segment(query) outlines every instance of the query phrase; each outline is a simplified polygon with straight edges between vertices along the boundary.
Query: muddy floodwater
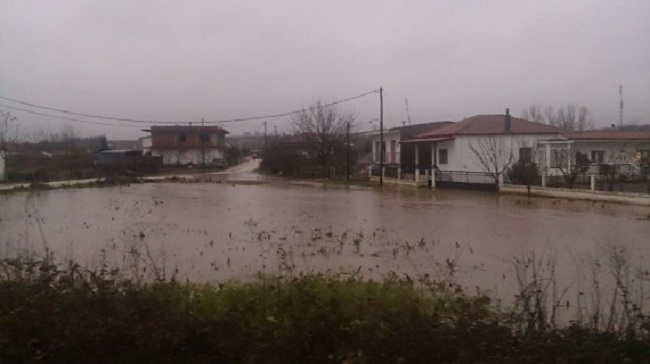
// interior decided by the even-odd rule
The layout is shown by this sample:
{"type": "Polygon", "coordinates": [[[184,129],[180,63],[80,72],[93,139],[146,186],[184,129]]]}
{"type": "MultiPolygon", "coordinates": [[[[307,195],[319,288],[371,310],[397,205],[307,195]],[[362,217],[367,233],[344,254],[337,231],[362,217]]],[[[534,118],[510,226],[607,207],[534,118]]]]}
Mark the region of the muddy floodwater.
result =
{"type": "Polygon", "coordinates": [[[48,249],[59,260],[71,259],[93,269],[107,263],[143,277],[162,276],[199,282],[249,279],[259,274],[298,274],[302,272],[324,272],[348,274],[374,279],[392,275],[412,279],[426,275],[439,280],[454,280],[471,290],[477,289],[506,299],[514,294],[533,263],[549,278],[557,279],[563,286],[581,289],[596,275],[608,276],[613,255],[624,259],[630,274],[642,274],[647,267],[646,259],[650,254],[650,208],[581,201],[537,199],[461,191],[424,190],[332,185],[300,185],[277,181],[262,183],[235,180],[218,183],[152,183],[118,187],[73,189],[0,195],[0,256],[7,257],[48,249]]]}

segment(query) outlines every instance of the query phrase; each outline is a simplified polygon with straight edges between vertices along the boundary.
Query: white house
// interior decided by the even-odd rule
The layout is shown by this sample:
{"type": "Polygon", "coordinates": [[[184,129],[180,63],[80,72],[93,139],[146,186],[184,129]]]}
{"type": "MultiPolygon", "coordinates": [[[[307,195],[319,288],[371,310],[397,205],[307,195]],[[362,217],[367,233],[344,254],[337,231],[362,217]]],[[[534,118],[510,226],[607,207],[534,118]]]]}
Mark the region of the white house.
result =
{"type": "Polygon", "coordinates": [[[215,159],[221,159],[225,158],[225,135],[230,133],[219,126],[153,126],[148,130],[144,130],[151,133],[150,145],[146,138],[142,140],[143,150],[146,145],[153,156],[161,156],[163,159],[163,164],[176,164],[180,165],[208,163],[215,159]]]}
{"type": "MultiPolygon", "coordinates": [[[[434,169],[451,178],[456,175],[468,182],[489,183],[490,177],[495,178],[511,164],[522,158],[529,159],[533,157],[541,142],[552,140],[566,141],[564,134],[566,130],[552,126],[528,121],[520,118],[511,117],[507,109],[505,115],[476,115],[433,131],[422,133],[402,142],[426,146],[426,150],[430,153],[430,163],[423,167],[429,171],[434,169]]],[[[421,148],[416,148],[416,170],[421,171],[421,148]]]]}
{"type": "Polygon", "coordinates": [[[646,131],[593,130],[589,131],[566,133],[565,136],[569,141],[568,148],[570,148],[572,154],[579,152],[587,156],[591,164],[590,173],[600,173],[600,168],[605,165],[610,166],[616,166],[616,170],[620,173],[627,174],[634,174],[639,173],[643,164],[647,164],[650,160],[650,132],[646,131]]]}
{"type": "MultiPolygon", "coordinates": [[[[384,131],[384,164],[394,167],[398,167],[403,168],[404,172],[413,173],[415,165],[415,144],[403,144],[402,141],[413,137],[418,134],[438,129],[454,123],[448,121],[436,122],[401,126],[392,128],[384,131]]],[[[379,131],[374,131],[364,134],[371,137],[372,141],[372,162],[379,165],[381,152],[380,146],[381,144],[379,131]]]]}

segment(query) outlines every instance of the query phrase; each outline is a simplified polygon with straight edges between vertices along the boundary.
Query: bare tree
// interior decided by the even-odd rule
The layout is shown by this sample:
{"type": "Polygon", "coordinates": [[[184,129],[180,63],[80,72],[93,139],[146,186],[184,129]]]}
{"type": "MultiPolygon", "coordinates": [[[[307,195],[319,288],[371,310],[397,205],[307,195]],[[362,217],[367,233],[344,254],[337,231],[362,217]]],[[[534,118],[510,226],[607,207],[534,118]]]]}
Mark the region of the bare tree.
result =
{"type": "Polygon", "coordinates": [[[592,112],[585,106],[578,107],[573,104],[567,104],[556,109],[553,105],[543,106],[534,103],[521,113],[523,118],[531,121],[555,126],[569,130],[581,131],[593,129],[594,125],[592,112]]]}
{"type": "Polygon", "coordinates": [[[13,129],[12,126],[13,122],[18,119],[10,114],[12,113],[8,112],[0,111],[0,157],[3,167],[0,173],[2,173],[0,180],[1,181],[7,180],[6,164],[8,148],[8,144],[16,141],[18,137],[18,125],[17,123],[13,129]]]}
{"type": "Polygon", "coordinates": [[[17,141],[19,133],[19,126],[17,123],[13,123],[18,119],[9,112],[0,111],[0,149],[5,151],[8,144],[17,141]]]}
{"type": "Polygon", "coordinates": [[[557,168],[560,172],[568,188],[572,189],[575,182],[578,176],[587,172],[590,166],[590,162],[586,154],[579,152],[569,156],[569,149],[553,149],[551,155],[552,167],[557,168]]]}
{"type": "Polygon", "coordinates": [[[546,124],[552,125],[556,125],[557,123],[557,116],[556,111],[554,106],[550,105],[549,105],[545,107],[544,108],[543,112],[546,124]]]}
{"type": "Polygon", "coordinates": [[[470,142],[469,147],[484,171],[493,178],[497,187],[499,186],[499,176],[503,174],[509,168],[512,163],[514,158],[512,141],[508,138],[500,138],[493,135],[478,139],[475,143],[470,142]]]}
{"type": "Polygon", "coordinates": [[[539,123],[545,123],[545,120],[543,112],[543,108],[541,105],[537,104],[533,104],[528,107],[522,114],[523,119],[534,122],[539,123]]]}
{"type": "Polygon", "coordinates": [[[314,157],[319,164],[323,169],[323,175],[327,175],[335,152],[340,149],[345,145],[347,128],[349,123],[354,128],[354,115],[342,115],[337,112],[335,107],[330,105],[325,105],[319,100],[308,108],[296,115],[293,121],[294,129],[295,134],[304,142],[310,156],[314,157]]]}
{"type": "Polygon", "coordinates": [[[562,106],[558,109],[557,116],[557,126],[564,129],[573,130],[577,130],[577,110],[576,106],[572,104],[565,105],[567,106],[562,106]]]}
{"type": "Polygon", "coordinates": [[[585,106],[582,106],[578,108],[577,130],[581,131],[593,129],[594,125],[593,118],[591,111],[585,106]]]}

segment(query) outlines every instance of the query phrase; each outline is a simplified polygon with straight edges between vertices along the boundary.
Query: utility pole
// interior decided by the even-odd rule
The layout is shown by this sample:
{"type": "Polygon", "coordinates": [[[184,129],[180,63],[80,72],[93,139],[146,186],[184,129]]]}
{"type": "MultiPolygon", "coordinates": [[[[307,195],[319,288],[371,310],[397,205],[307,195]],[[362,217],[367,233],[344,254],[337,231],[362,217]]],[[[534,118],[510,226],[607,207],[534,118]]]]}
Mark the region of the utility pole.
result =
{"type": "Polygon", "coordinates": [[[383,121],[383,89],[381,86],[379,91],[380,97],[380,172],[379,170],[380,176],[380,186],[383,186],[383,179],[384,157],[384,144],[383,121]]]}
{"type": "MultiPolygon", "coordinates": [[[[202,117],[201,124],[201,131],[199,134],[199,143],[201,143],[202,155],[202,166],[205,170],[205,144],[204,146],[205,141],[203,139],[203,135],[205,134],[204,127],[204,120],[202,117]]],[[[208,136],[208,142],[209,140],[209,134],[208,136]]]]}
{"type": "Polygon", "coordinates": [[[267,122],[264,122],[264,131],[265,153],[268,147],[267,127],[267,122]]]}
{"type": "Polygon", "coordinates": [[[347,180],[349,183],[350,179],[350,123],[348,120],[347,124],[346,135],[347,159],[347,180]]]}

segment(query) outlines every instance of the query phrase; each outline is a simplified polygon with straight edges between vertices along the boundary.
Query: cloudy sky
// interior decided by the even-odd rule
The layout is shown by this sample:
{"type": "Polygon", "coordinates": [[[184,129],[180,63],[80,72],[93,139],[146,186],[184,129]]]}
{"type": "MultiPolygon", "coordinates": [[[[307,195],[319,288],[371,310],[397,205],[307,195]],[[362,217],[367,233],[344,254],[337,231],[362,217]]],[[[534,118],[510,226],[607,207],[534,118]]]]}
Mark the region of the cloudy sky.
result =
{"type": "MultiPolygon", "coordinates": [[[[624,86],[625,122],[641,124],[650,123],[650,1],[578,1],[304,1],[205,1],[115,0],[109,1],[65,0],[55,1],[7,0],[0,2],[0,97],[81,113],[143,120],[178,121],[222,120],[283,113],[305,107],[317,100],[336,101],[384,87],[386,126],[397,126],[407,119],[406,98],[413,123],[460,119],[477,114],[502,114],[507,106],[518,116],[529,104],[560,105],[570,103],[589,106],[599,127],[619,121],[619,84],[624,86]]],[[[113,139],[134,139],[143,135],[142,125],[79,116],[79,120],[128,126],[93,125],[30,114],[7,106],[56,115],[62,114],[0,99],[0,109],[16,115],[24,134],[34,136],[58,130],[64,125],[72,125],[81,136],[104,134],[113,139]]],[[[379,95],[375,93],[338,105],[340,112],[354,113],[361,129],[372,128],[371,120],[379,117],[379,95]]],[[[291,130],[289,117],[223,124],[232,133],[263,131],[263,121],[282,132],[291,130]]]]}

